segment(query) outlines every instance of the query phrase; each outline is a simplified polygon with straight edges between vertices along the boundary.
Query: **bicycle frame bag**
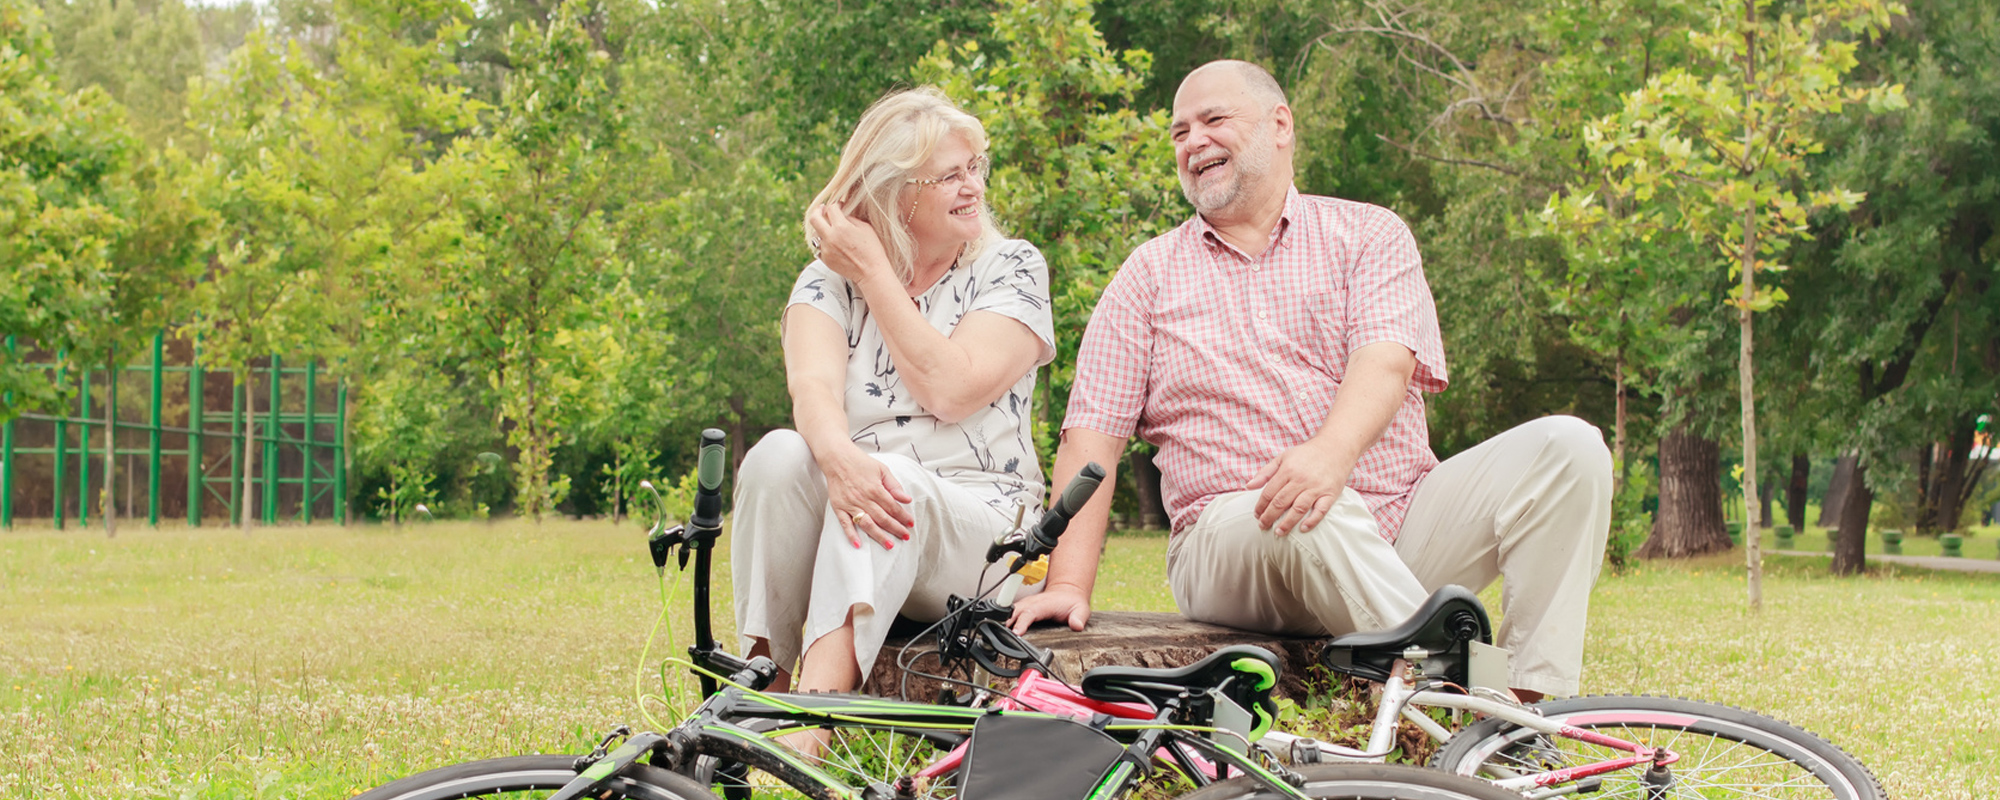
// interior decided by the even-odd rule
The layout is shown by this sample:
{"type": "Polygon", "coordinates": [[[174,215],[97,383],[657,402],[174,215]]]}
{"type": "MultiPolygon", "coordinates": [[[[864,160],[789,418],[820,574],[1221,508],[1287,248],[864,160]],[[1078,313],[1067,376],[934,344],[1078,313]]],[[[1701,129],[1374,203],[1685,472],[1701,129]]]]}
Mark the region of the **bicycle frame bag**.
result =
{"type": "Polygon", "coordinates": [[[1086,797],[1116,762],[1126,753],[1126,748],[1103,731],[1070,719],[1033,714],[996,713],[983,716],[975,723],[967,753],[959,770],[960,800],[1079,800],[1086,797]]]}

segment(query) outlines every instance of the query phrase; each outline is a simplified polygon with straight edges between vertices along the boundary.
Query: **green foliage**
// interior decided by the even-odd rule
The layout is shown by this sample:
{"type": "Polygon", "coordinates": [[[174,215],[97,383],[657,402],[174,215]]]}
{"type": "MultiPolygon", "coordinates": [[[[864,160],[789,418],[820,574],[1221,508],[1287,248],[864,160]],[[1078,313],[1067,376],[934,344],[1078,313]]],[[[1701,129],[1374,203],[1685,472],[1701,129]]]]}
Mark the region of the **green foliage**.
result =
{"type": "Polygon", "coordinates": [[[1875,115],[1856,108],[1824,125],[1825,152],[1817,158],[1829,183],[1865,191],[1867,197],[1852,213],[1820,216],[1799,255],[1786,338],[1777,345],[1804,363],[1798,370],[1819,416],[1837,421],[1820,432],[1823,446],[1864,454],[1869,483],[1885,501],[1914,489],[1917,466],[1907,455],[1973,425],[1980,412],[2000,416],[2000,280],[1993,221],[2000,211],[2000,25],[1980,2],[1939,2],[1913,5],[1910,20],[1876,50],[1863,51],[1858,72],[1877,82],[1905,85],[1911,108],[1896,115],[1875,115]]]}
{"type": "Polygon", "coordinates": [[[565,441],[564,430],[595,415],[595,388],[612,331],[593,317],[591,305],[619,267],[604,212],[616,199],[619,173],[626,151],[624,102],[615,89],[610,55],[592,37],[591,24],[604,10],[579,1],[558,6],[545,31],[519,24],[510,32],[509,55],[514,70],[507,77],[503,98],[487,123],[492,134],[475,144],[480,170],[462,197],[473,256],[442,277],[441,294],[455,328],[487,366],[486,379],[510,447],[517,451],[515,507],[537,521],[568,495],[569,476],[551,474],[553,451],[565,441]]]}
{"type": "MultiPolygon", "coordinates": [[[[440,83],[453,69],[432,43],[408,43],[366,22],[377,10],[356,2],[337,7],[344,20],[332,69],[321,69],[296,42],[275,41],[263,28],[253,32],[218,80],[197,82],[189,114],[208,151],[198,185],[201,203],[223,221],[209,247],[210,273],[195,288],[195,313],[186,331],[201,338],[205,358],[238,371],[252,360],[273,353],[321,358],[338,364],[374,332],[395,335],[362,312],[401,306],[434,265],[456,262],[465,235],[449,200],[462,178],[464,154],[446,151],[439,135],[472,125],[475,106],[440,83]]],[[[453,6],[440,2],[411,12],[452,13],[453,6]]],[[[447,41],[457,28],[447,24],[435,41],[447,41]]]]}
{"type": "MultiPolygon", "coordinates": [[[[95,86],[67,93],[56,88],[49,41],[36,8],[13,2],[0,3],[0,277],[0,332],[64,356],[68,363],[96,365],[117,362],[168,319],[192,265],[192,243],[204,227],[199,211],[188,204],[182,185],[185,161],[174,150],[144,151],[128,130],[120,107],[95,86]]],[[[22,369],[15,353],[0,354],[1,419],[14,416],[25,405],[47,403],[53,396],[46,377],[22,369]]]]}
{"type": "MultiPolygon", "coordinates": [[[[151,3],[78,0],[67,2],[45,0],[42,5],[48,16],[55,54],[65,86],[72,89],[97,86],[127,109],[133,131],[150,144],[162,145],[182,134],[188,81],[201,73],[210,50],[203,43],[201,17],[213,15],[172,0],[151,3]]],[[[224,47],[217,55],[234,48],[224,47]]]]}
{"type": "MultiPolygon", "coordinates": [[[[1486,0],[1342,0],[1309,8],[1268,0],[754,3],[298,0],[216,7],[171,0],[0,0],[0,331],[76,365],[126,361],[162,325],[194,338],[212,367],[317,358],[351,387],[352,491],[396,516],[423,491],[437,510],[596,513],[629,498],[638,480],[687,467],[689,428],[721,424],[743,445],[789,417],[777,326],[786,291],[805,259],[797,219],[860,111],[887,89],[936,82],[987,123],[996,163],[990,197],[1004,226],[1049,254],[1059,345],[1036,416],[1045,455],[1065,405],[1074,351],[1099,291],[1132,247],[1187,217],[1173,175],[1164,111],[1185,71],[1214,57],[1242,57],[1270,66],[1287,88],[1299,123],[1298,188],[1392,206],[1418,231],[1451,358],[1454,388],[1431,402],[1433,445],[1445,456],[1528,418],[1558,411],[1620,424],[1632,492],[1651,484],[1639,454],[1666,421],[1724,439],[1734,339],[1724,260],[1741,263],[1741,205],[1758,208],[1751,308],[1780,307],[1785,324],[1755,332],[1782,452],[1865,451],[1871,484],[1887,496],[1919,484],[1914,448],[1949,438],[2000,397],[2000,281],[1993,272],[1999,26],[1975,0],[1923,3],[1906,22],[1881,2],[1757,5],[1752,148],[1741,148],[1741,8],[1707,0],[1544,0],[1499,8],[1486,0]]],[[[1,417],[53,399],[51,380],[0,354],[1,417]]]]}

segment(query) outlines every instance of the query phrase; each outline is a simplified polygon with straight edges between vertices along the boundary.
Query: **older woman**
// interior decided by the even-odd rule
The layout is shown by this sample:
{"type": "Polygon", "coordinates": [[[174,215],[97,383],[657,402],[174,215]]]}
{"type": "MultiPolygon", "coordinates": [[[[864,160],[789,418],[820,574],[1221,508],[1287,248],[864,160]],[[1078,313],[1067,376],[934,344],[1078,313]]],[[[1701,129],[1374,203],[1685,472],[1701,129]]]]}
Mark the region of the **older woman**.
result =
{"type": "Polygon", "coordinates": [[[812,203],[804,219],[808,242],[819,256],[800,274],[783,317],[783,348],[797,431],[773,430],[747,454],[737,477],[732,548],[738,630],[751,654],[770,655],[783,669],[776,687],[788,687],[796,660],[800,690],[851,690],[858,687],[898,613],[920,621],[941,618],[947,595],[972,593],[980,577],[986,545],[1011,527],[1022,506],[1029,521],[1040,513],[1044,481],[1032,444],[1030,404],[1036,369],[1055,355],[1046,266],[1035,246],[1001,237],[986,205],[986,139],[981,124],[931,87],[884,96],[863,115],[830,182],[812,203]]]}

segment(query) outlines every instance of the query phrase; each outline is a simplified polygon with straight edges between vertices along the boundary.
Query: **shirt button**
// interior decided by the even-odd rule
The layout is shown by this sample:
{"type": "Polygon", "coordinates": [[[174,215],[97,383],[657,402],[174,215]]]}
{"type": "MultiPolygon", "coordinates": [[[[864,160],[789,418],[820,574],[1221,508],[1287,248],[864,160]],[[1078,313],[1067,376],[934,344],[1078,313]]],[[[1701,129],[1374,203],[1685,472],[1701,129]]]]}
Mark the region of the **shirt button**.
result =
{"type": "Polygon", "coordinates": [[[1256,315],[1258,319],[1262,320],[1267,318],[1267,314],[1265,311],[1259,310],[1256,315]]]}

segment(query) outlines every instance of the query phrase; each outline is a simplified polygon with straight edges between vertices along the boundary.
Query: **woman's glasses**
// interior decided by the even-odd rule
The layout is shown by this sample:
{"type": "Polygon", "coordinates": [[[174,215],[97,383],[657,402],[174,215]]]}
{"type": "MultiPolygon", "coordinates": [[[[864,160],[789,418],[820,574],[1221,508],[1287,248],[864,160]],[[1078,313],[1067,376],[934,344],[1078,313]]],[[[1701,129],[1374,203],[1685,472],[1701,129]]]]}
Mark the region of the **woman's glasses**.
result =
{"type": "Polygon", "coordinates": [[[965,165],[940,177],[931,179],[908,179],[906,183],[924,186],[940,185],[950,189],[956,189],[963,181],[984,180],[991,160],[985,154],[975,157],[965,165]]]}

